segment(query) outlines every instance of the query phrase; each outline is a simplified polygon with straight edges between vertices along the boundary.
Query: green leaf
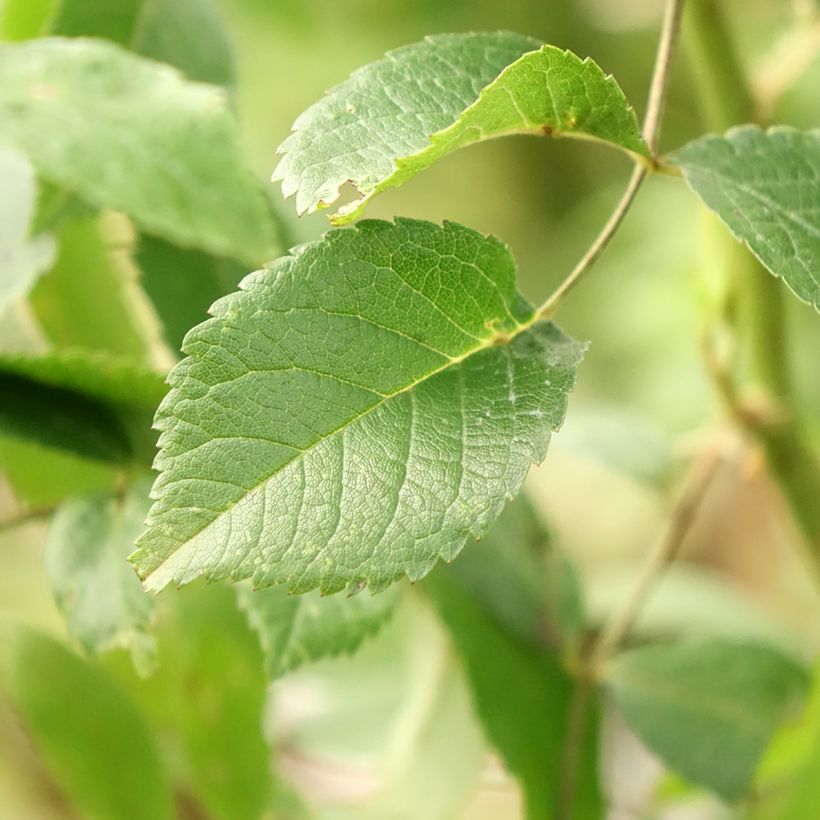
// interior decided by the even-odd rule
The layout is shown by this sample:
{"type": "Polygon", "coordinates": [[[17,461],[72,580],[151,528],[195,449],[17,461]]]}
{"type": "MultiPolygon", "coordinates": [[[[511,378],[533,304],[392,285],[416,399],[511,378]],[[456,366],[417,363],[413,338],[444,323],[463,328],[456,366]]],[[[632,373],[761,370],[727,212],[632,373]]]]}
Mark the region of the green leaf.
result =
{"type": "Polygon", "coordinates": [[[576,636],[583,624],[584,615],[579,582],[574,569],[565,557],[551,547],[549,535],[526,495],[522,494],[508,504],[485,538],[465,555],[454,570],[463,586],[499,624],[520,640],[529,642],[543,650],[545,643],[558,648],[576,636]]]}
{"type": "Polygon", "coordinates": [[[389,53],[385,59],[361,68],[296,119],[293,132],[278,149],[284,155],[274,173],[286,197],[295,193],[298,213],[330,206],[339,196],[341,187],[349,182],[359,191],[359,199],[341,209],[331,221],[341,224],[357,218],[369,200],[379,192],[402,183],[453,150],[486,139],[513,133],[594,138],[640,155],[647,155],[636,117],[616,82],[589,59],[582,60],[573,53],[509,32],[437,35],[389,53]]]}
{"type": "Polygon", "coordinates": [[[258,820],[267,814],[275,790],[271,754],[264,737],[264,708],[267,686],[263,656],[257,639],[236,606],[235,591],[223,585],[193,585],[168,599],[155,630],[160,661],[155,673],[147,679],[137,676],[131,666],[112,654],[106,657],[146,714],[157,736],[163,738],[169,767],[182,793],[193,798],[194,816],[232,820],[258,820]]]}
{"type": "Polygon", "coordinates": [[[772,734],[804,697],[810,681],[805,669],[786,656],[765,645],[714,638],[696,638],[669,644],[649,645],[622,653],[607,667],[606,678],[618,706],[634,731],[672,768],[691,781],[711,789],[727,800],[736,800],[743,796],[772,734]]]}
{"type": "Polygon", "coordinates": [[[50,526],[45,553],[45,565],[57,604],[67,620],[69,631],[88,651],[95,653],[117,648],[129,649],[136,669],[145,675],[153,669],[155,648],[149,629],[156,601],[144,592],[132,568],[126,560],[142,527],[149,505],[147,484],[139,481],[122,497],[111,495],[88,496],[71,499],[59,508],[50,526]]]}
{"type": "Polygon", "coordinates": [[[725,136],[707,136],[690,143],[671,156],[671,161],[679,164],[688,183],[709,208],[715,212],[739,240],[743,241],[771,272],[782,279],[797,296],[820,311],[820,130],[804,132],[785,127],[778,127],[765,131],[755,126],[744,126],[730,130],[725,136]]]}
{"type": "Polygon", "coordinates": [[[173,817],[172,798],[153,739],[136,707],[100,668],[84,661],[55,641],[26,628],[5,627],[0,654],[3,687],[23,719],[50,774],[82,816],[128,820],[160,820],[173,817]]]}
{"type": "Polygon", "coordinates": [[[182,245],[233,256],[254,265],[276,253],[277,240],[268,202],[243,162],[236,125],[221,89],[185,81],[176,70],[128,53],[113,43],[91,40],[64,40],[57,38],[0,46],[0,140],[25,152],[42,176],[98,206],[126,212],[148,232],[182,245]]]}
{"type": "Polygon", "coordinates": [[[131,445],[120,421],[108,406],[69,390],[47,387],[34,380],[13,374],[0,372],[0,394],[4,398],[0,404],[0,435],[66,451],[90,459],[122,463],[131,454],[131,445]]]}
{"type": "Polygon", "coordinates": [[[34,171],[25,156],[13,150],[0,148],[0,317],[8,305],[24,297],[29,291],[38,275],[52,263],[55,251],[54,239],[50,236],[38,236],[29,240],[28,233],[33,218],[37,191],[34,171]]]}
{"type": "MultiPolygon", "coordinates": [[[[526,803],[526,816],[532,820],[554,816],[565,752],[574,684],[565,671],[557,654],[543,647],[539,650],[510,630],[486,602],[473,594],[461,573],[461,564],[473,558],[466,555],[463,562],[439,569],[425,581],[424,588],[429,592],[454,640],[454,648],[462,657],[472,689],[475,706],[489,737],[512,774],[521,781],[526,803]]],[[[577,785],[573,813],[567,817],[576,820],[594,820],[603,816],[597,769],[597,704],[592,703],[587,727],[579,740],[577,752],[577,785]]]]}
{"type": "Polygon", "coordinates": [[[91,36],[113,40],[140,54],[177,67],[191,79],[230,87],[235,81],[233,54],[214,0],[108,0],[102,7],[98,0],[62,0],[50,28],[50,34],[66,36],[91,36]]]}
{"type": "Polygon", "coordinates": [[[480,537],[521,485],[530,463],[544,458],[551,431],[560,426],[582,348],[549,323],[536,321],[533,310],[515,290],[515,265],[505,245],[458,225],[399,220],[394,223],[367,220],[354,229],[334,231],[243,280],[241,291],[215,303],[213,318],[188,333],[184,349],[189,356],[168,377],[173,388],[157,412],[156,425],[161,432],[153,508],[133,559],[148,588],[157,591],[170,582],[184,583],[198,576],[252,578],[256,587],[281,582],[300,593],[318,586],[326,593],[366,585],[378,592],[406,573],[413,581],[425,575],[440,557],[452,560],[470,535],[480,537]]]}
{"type": "Polygon", "coordinates": [[[31,303],[40,325],[49,339],[57,346],[101,349],[129,356],[140,361],[149,359],[151,344],[146,321],[136,308],[139,294],[134,293],[133,273],[119,254],[114,253],[111,221],[92,214],[65,222],[60,229],[58,256],[55,264],[38,282],[31,295],[31,303]]]}
{"type": "Polygon", "coordinates": [[[41,35],[54,12],[60,0],[4,0],[0,5],[0,39],[14,41],[27,39],[41,35]]]}
{"type": "Polygon", "coordinates": [[[162,323],[167,341],[176,351],[181,347],[183,338],[190,328],[207,318],[208,309],[217,299],[235,290],[240,280],[247,272],[246,268],[230,260],[217,258],[200,252],[179,248],[164,241],[143,235],[139,241],[135,261],[141,271],[141,284],[153,303],[162,323]]]}
{"type": "Polygon", "coordinates": [[[62,348],[38,355],[0,353],[0,373],[12,374],[27,378],[40,385],[64,389],[112,404],[154,410],[167,392],[163,376],[135,362],[130,358],[100,351],[81,348],[62,348]]]}
{"type": "Polygon", "coordinates": [[[243,585],[238,588],[239,607],[246,613],[249,624],[257,633],[266,657],[266,668],[269,678],[273,679],[308,662],[354,652],[367,637],[375,633],[391,615],[400,596],[398,587],[391,588],[377,595],[368,594],[321,596],[315,592],[301,596],[289,595],[283,587],[254,590],[251,586],[243,585]]]}

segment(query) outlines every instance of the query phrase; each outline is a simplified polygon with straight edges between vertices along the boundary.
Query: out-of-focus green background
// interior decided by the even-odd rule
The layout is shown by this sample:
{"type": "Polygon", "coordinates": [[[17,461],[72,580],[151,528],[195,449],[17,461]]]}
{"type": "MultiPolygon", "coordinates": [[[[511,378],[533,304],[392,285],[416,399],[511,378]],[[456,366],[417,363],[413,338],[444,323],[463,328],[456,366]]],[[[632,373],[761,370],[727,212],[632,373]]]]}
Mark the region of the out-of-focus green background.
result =
{"type": "MultiPolygon", "coordinates": [[[[674,466],[714,433],[721,414],[700,359],[701,308],[710,271],[701,263],[699,206],[679,178],[650,178],[609,251],[561,309],[558,321],[574,337],[591,341],[564,430],[555,438],[549,458],[529,479],[528,488],[559,543],[582,568],[590,612],[598,618],[616,602],[663,522],[674,466]]],[[[385,51],[436,32],[511,29],[590,56],[616,78],[641,115],[653,61],[661,4],[658,0],[219,0],[236,56],[235,102],[251,164],[260,177],[270,177],[279,144],[300,112],[359,65],[379,58],[385,51]]],[[[425,708],[431,680],[453,675],[438,719],[454,715],[454,743],[477,757],[465,762],[465,794],[459,818],[517,818],[520,804],[515,786],[494,758],[486,764],[482,738],[440,628],[419,604],[401,610],[392,625],[353,659],[321,663],[276,684],[277,709],[267,729],[282,744],[281,775],[330,804],[360,799],[397,772],[416,748],[412,715],[425,708]]],[[[625,156],[589,142],[518,137],[491,142],[455,153],[417,178],[373,201],[367,216],[450,219],[498,236],[510,245],[518,261],[522,290],[539,302],[560,282],[590,242],[619,195],[631,168],[625,156]]],[[[754,452],[740,447],[733,471],[727,471],[692,540],[685,565],[670,574],[646,612],[645,623],[658,631],[701,626],[820,645],[817,602],[792,545],[796,540],[783,506],[754,452]]],[[[0,535],[0,612],[57,635],[65,633],[41,563],[46,526],[36,523],[0,535]]],[[[0,711],[0,820],[71,817],[10,715],[0,711]]],[[[814,4],[805,0],[729,0],[726,5],[744,63],[755,80],[764,84],[780,61],[772,56],[814,4]]],[[[820,427],[820,324],[811,309],[789,299],[790,349],[807,421],[816,433],[820,427]]],[[[684,44],[673,74],[662,144],[667,151],[704,131],[684,44]]],[[[770,113],[772,120],[806,128],[820,125],[820,62],[815,59],[770,113]]],[[[291,245],[315,238],[328,227],[323,214],[302,218],[270,188],[291,245]]],[[[78,477],[80,486],[108,483],[90,467],[66,458],[50,467],[78,477]]],[[[698,795],[695,817],[727,817],[716,804],[698,795]]],[[[424,771],[406,799],[412,803],[436,778],[424,771]]],[[[12,506],[12,488],[0,482],[0,503],[12,506]]],[[[214,629],[229,629],[233,613],[229,611],[214,629]]],[[[198,591],[186,594],[196,619],[198,591]]],[[[36,461],[30,450],[20,449],[18,459],[36,461]]],[[[216,592],[205,609],[219,611],[216,592]]],[[[232,663],[228,650],[216,663],[232,663]]],[[[17,452],[6,442],[5,459],[17,452]]]]}

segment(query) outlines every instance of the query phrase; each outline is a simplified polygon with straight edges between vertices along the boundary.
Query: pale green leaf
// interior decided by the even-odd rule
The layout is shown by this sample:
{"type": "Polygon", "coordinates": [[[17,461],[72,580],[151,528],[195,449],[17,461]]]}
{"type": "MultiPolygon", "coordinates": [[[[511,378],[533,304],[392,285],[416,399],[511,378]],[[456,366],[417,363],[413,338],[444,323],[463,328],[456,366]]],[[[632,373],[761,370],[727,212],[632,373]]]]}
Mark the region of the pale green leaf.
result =
{"type": "Polygon", "coordinates": [[[171,793],[155,743],[141,715],[130,700],[98,666],[83,660],[55,641],[24,627],[5,627],[0,636],[0,689],[4,689],[19,713],[49,774],[80,816],[91,818],[116,818],[120,820],[163,820],[174,816],[171,793]]]}
{"type": "MultiPolygon", "coordinates": [[[[556,816],[574,684],[563,667],[559,654],[544,645],[537,647],[511,630],[495,605],[471,589],[470,573],[463,573],[461,563],[475,562],[472,553],[451,567],[441,567],[425,581],[424,588],[429,592],[454,640],[454,650],[462,657],[476,708],[489,738],[500,754],[509,770],[521,783],[526,805],[526,817],[535,820],[556,816]]],[[[563,814],[570,820],[601,820],[603,811],[597,767],[598,753],[598,707],[594,700],[590,705],[587,725],[578,739],[576,799],[570,813],[563,814]]],[[[519,594],[527,595],[526,584],[519,583],[519,594]]]]}
{"type": "Polygon", "coordinates": [[[155,410],[167,391],[163,376],[125,357],[103,351],[80,348],[59,348],[46,353],[36,355],[0,353],[0,372],[22,376],[41,385],[65,389],[112,404],[155,410]]]}
{"type": "Polygon", "coordinates": [[[797,296],[820,310],[820,130],[805,132],[779,126],[766,131],[754,126],[744,126],[730,130],[725,136],[706,136],[686,145],[669,159],[681,166],[687,182],[698,195],[723,221],[737,238],[744,242],[771,272],[782,279],[797,296]]]}
{"type": "Polygon", "coordinates": [[[119,43],[140,54],[177,67],[191,79],[226,86],[232,85],[235,78],[232,52],[214,0],[107,0],[103,5],[97,0],[60,0],[48,33],[64,36],[90,36],[108,39],[119,43]]]}
{"type": "Polygon", "coordinates": [[[105,657],[146,715],[156,735],[164,740],[168,764],[182,793],[195,796],[198,816],[223,820],[260,820],[268,817],[276,787],[271,752],[265,741],[264,709],[267,687],[262,649],[236,605],[235,591],[224,585],[191,585],[166,601],[155,628],[159,661],[155,673],[146,679],[138,676],[132,666],[113,654],[105,657]]]}
{"type": "Polygon", "coordinates": [[[250,625],[258,635],[266,657],[266,667],[269,678],[273,679],[308,662],[354,652],[367,637],[375,633],[391,615],[399,598],[400,587],[395,586],[377,595],[367,594],[322,596],[315,592],[300,596],[290,595],[282,586],[255,590],[250,585],[242,585],[238,590],[239,606],[246,614],[250,625]]]}
{"type": "Polygon", "coordinates": [[[57,259],[53,267],[40,278],[31,295],[30,300],[40,326],[49,340],[58,346],[101,349],[128,356],[141,361],[148,360],[151,350],[150,327],[136,308],[140,294],[134,292],[133,271],[129,269],[122,252],[114,253],[112,247],[115,240],[110,219],[87,214],[79,218],[72,218],[61,224],[57,259]]]}
{"type": "Polygon", "coordinates": [[[439,557],[452,560],[469,536],[480,537],[519,488],[530,463],[544,458],[551,431],[559,427],[583,347],[567,338],[554,325],[538,320],[515,288],[515,265],[505,245],[458,225],[399,220],[394,223],[367,220],[354,229],[334,231],[243,280],[242,290],[214,304],[213,318],[188,333],[184,350],[189,356],[168,377],[172,388],[155,417],[161,433],[153,507],[133,560],[150,590],[204,576],[253,579],[256,586],[282,583],[300,593],[318,586],[326,593],[365,585],[378,592],[406,573],[413,581],[428,573],[439,557]]]}
{"type": "Polygon", "coordinates": [[[134,55],[107,41],[50,39],[0,46],[0,141],[24,151],[42,176],[98,206],[126,212],[144,229],[182,245],[235,256],[253,265],[271,256],[278,245],[268,203],[242,160],[237,126],[221,89],[186,81],[176,70],[134,55]]]}
{"type": "Polygon", "coordinates": [[[653,751],[672,768],[691,781],[710,788],[729,801],[743,796],[772,734],[800,704],[810,683],[804,668],[786,656],[762,644],[706,638],[641,647],[621,654],[607,668],[606,677],[617,704],[631,727],[653,751]]]}
{"type": "Polygon", "coordinates": [[[635,114],[616,82],[592,61],[530,38],[506,32],[437,35],[389,53],[384,59],[361,68],[296,119],[293,132],[278,149],[284,155],[274,174],[287,197],[296,192],[296,206],[299,213],[329,206],[339,197],[341,187],[349,182],[358,190],[359,198],[339,211],[334,222],[345,223],[360,215],[368,200],[383,190],[399,185],[456,148],[506,134],[539,134],[593,138],[641,155],[647,154],[635,114]]]}
{"type": "Polygon", "coordinates": [[[119,648],[128,649],[139,672],[148,673],[153,668],[155,648],[149,629],[155,605],[154,599],[145,593],[127,559],[142,528],[149,504],[147,483],[139,482],[122,495],[98,495],[79,497],[69,500],[60,507],[50,525],[44,558],[46,569],[57,604],[65,616],[70,632],[84,648],[93,653],[119,648]]]}
{"type": "Polygon", "coordinates": [[[46,235],[29,238],[28,234],[33,217],[37,192],[34,170],[24,155],[14,150],[0,148],[0,317],[8,305],[25,296],[39,274],[52,263],[55,251],[54,237],[46,235]]]}

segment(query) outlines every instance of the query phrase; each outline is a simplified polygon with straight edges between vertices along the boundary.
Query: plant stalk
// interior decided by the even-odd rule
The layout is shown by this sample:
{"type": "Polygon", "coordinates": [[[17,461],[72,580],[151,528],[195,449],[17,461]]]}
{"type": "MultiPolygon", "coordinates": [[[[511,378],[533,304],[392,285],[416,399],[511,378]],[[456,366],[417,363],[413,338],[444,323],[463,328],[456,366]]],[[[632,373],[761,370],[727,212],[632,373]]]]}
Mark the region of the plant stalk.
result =
{"type": "MultiPolygon", "coordinates": [[[[727,230],[724,250],[731,265],[728,289],[739,310],[731,323],[747,365],[743,386],[729,391],[718,385],[724,400],[730,402],[729,413],[763,446],[771,473],[788,501],[796,521],[804,532],[816,561],[820,563],[820,462],[795,411],[795,397],[790,375],[783,284],[775,279],[748,250],[739,247],[727,230]]],[[[692,69],[707,128],[722,132],[732,125],[753,120],[756,107],[719,4],[716,0],[691,0],[685,27],[688,50],[692,58],[692,69]]]]}
{"type": "MultiPolygon", "coordinates": [[[[586,253],[559,287],[538,310],[536,316],[547,319],[554,312],[561,300],[580,280],[605,250],[630,208],[647,174],[658,166],[657,151],[671,68],[680,32],[684,0],[667,0],[648,97],[642,132],[652,155],[652,164],[636,164],[625,190],[611,215],[586,253]]],[[[573,817],[578,783],[578,767],[584,735],[587,729],[589,705],[595,681],[591,674],[593,667],[585,658],[577,671],[564,748],[564,753],[556,793],[555,820],[569,820],[573,817]]]]}

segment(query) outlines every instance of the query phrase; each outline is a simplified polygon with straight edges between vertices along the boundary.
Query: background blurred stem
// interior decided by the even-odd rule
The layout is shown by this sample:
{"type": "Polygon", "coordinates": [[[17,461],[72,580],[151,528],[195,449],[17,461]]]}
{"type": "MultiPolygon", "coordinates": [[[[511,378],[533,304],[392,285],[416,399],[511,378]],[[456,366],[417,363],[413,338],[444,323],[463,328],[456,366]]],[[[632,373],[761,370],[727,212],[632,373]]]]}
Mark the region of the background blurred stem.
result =
{"type": "MultiPolygon", "coordinates": [[[[724,253],[729,261],[726,303],[737,309],[724,318],[733,329],[747,365],[743,386],[753,390],[720,391],[723,397],[741,403],[728,409],[763,445],[771,472],[787,498],[797,521],[805,532],[816,560],[820,562],[820,464],[797,416],[789,366],[783,284],[775,279],[747,249],[740,248],[726,230],[722,249],[716,242],[712,250],[724,253]],[[758,398],[747,404],[747,397],[758,392],[758,398]]],[[[684,32],[705,125],[709,130],[723,132],[730,126],[754,120],[756,107],[730,35],[725,17],[717,0],[691,0],[685,21],[684,32]]],[[[721,268],[721,260],[715,260],[715,269],[721,268]]]]}

